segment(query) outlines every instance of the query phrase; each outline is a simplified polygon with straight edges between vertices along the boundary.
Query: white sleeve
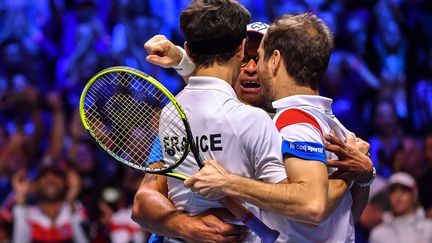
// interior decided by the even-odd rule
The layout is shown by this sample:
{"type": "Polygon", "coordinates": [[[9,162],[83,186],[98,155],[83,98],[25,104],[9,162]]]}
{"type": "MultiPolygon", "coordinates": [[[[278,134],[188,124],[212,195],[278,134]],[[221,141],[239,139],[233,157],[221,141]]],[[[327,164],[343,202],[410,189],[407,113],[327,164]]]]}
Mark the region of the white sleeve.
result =
{"type": "Polygon", "coordinates": [[[254,178],[269,183],[277,183],[287,178],[285,167],[283,163],[281,151],[281,138],[270,117],[263,110],[258,110],[253,116],[253,122],[248,122],[249,126],[242,124],[244,138],[246,142],[245,150],[249,157],[250,162],[253,163],[254,169],[254,178]]]}
{"type": "Polygon", "coordinates": [[[30,243],[31,241],[31,236],[32,234],[30,226],[28,223],[26,215],[27,211],[25,206],[21,205],[16,205],[13,209],[13,228],[12,243],[30,243]]]}
{"type": "Polygon", "coordinates": [[[320,161],[326,164],[326,155],[325,151],[323,138],[319,131],[313,126],[309,124],[305,123],[298,123],[296,124],[290,125],[283,127],[280,131],[283,140],[282,143],[282,152],[283,156],[293,156],[301,159],[308,160],[313,160],[320,161]]]}
{"type": "Polygon", "coordinates": [[[369,238],[369,242],[372,243],[383,243],[388,242],[388,237],[386,237],[385,232],[384,230],[383,232],[381,225],[377,225],[371,232],[369,238]]]}
{"type": "Polygon", "coordinates": [[[115,230],[111,231],[110,236],[112,242],[121,243],[126,243],[131,241],[130,236],[128,232],[124,229],[118,229],[120,230],[115,230]]]}

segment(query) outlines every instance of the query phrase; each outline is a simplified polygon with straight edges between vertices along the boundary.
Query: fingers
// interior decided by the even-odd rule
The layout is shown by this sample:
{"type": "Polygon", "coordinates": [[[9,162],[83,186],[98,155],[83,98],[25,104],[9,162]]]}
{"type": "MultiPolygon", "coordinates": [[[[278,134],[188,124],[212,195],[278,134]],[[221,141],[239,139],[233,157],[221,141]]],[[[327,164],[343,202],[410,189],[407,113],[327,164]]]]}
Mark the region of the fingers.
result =
{"type": "Polygon", "coordinates": [[[349,172],[343,171],[342,170],[338,170],[331,174],[329,178],[332,179],[336,179],[351,180],[351,176],[349,172]]]}
{"type": "Polygon", "coordinates": [[[169,41],[165,36],[161,35],[155,35],[144,44],[144,48],[151,54],[153,54],[157,52],[159,52],[163,53],[164,51],[163,47],[164,47],[168,46],[166,42],[170,42],[169,41]],[[165,42],[166,44],[161,44],[165,42]]]}
{"type": "Polygon", "coordinates": [[[335,167],[343,170],[350,168],[349,165],[350,164],[346,162],[341,160],[327,160],[327,161],[326,165],[331,167],[335,167]]]}
{"type": "Polygon", "coordinates": [[[198,180],[196,176],[194,175],[192,176],[188,179],[184,181],[184,186],[188,188],[193,187],[194,185],[198,180]]]}
{"type": "Polygon", "coordinates": [[[339,145],[329,144],[325,144],[325,149],[336,154],[337,155],[339,159],[343,159],[347,157],[349,157],[348,151],[340,146],[339,145]]]}
{"type": "Polygon", "coordinates": [[[215,216],[210,216],[210,215],[202,219],[206,225],[213,229],[215,229],[217,233],[221,236],[221,240],[225,242],[237,242],[241,241],[242,238],[245,237],[248,232],[248,230],[245,226],[239,225],[228,224],[222,221],[222,220],[215,216]]]}
{"type": "Polygon", "coordinates": [[[358,150],[359,152],[363,154],[367,154],[369,152],[370,148],[370,144],[359,138],[357,138],[357,140],[354,146],[354,148],[358,150]]]}
{"type": "Polygon", "coordinates": [[[339,146],[342,148],[345,148],[346,147],[345,143],[343,143],[340,139],[335,136],[334,136],[327,134],[325,135],[324,136],[325,140],[329,142],[331,144],[339,146]]]}
{"type": "Polygon", "coordinates": [[[166,68],[172,67],[173,62],[170,58],[165,56],[161,56],[160,53],[156,53],[158,54],[151,54],[147,56],[146,55],[146,60],[150,63],[156,65],[166,68]]]}
{"type": "Polygon", "coordinates": [[[183,54],[176,46],[163,35],[156,35],[149,40],[144,44],[144,48],[146,49],[149,54],[146,58],[147,61],[153,64],[161,66],[165,68],[169,68],[174,66],[178,64],[182,58],[183,54]]]}
{"type": "Polygon", "coordinates": [[[218,163],[214,160],[207,160],[203,161],[205,165],[218,165],[218,163]]]}
{"type": "Polygon", "coordinates": [[[347,135],[346,140],[346,144],[350,146],[354,146],[357,140],[356,136],[351,133],[347,135]]]}

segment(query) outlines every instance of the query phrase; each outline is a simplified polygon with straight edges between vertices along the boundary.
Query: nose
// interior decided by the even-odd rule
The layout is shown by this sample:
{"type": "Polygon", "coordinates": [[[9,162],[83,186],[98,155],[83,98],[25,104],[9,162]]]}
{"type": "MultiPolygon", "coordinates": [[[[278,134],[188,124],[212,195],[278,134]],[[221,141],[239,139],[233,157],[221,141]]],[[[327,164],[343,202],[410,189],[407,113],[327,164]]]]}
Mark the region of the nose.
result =
{"type": "Polygon", "coordinates": [[[257,69],[257,65],[254,60],[254,59],[251,58],[248,62],[243,68],[247,74],[252,75],[256,74],[257,69]]]}

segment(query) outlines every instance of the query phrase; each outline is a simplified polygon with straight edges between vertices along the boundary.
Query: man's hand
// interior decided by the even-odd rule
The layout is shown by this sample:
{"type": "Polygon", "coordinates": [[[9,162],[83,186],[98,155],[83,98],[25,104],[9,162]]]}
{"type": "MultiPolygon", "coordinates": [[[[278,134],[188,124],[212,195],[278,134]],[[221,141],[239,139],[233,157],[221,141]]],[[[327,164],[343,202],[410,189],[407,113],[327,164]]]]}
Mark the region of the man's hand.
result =
{"type": "Polygon", "coordinates": [[[16,194],[16,203],[19,204],[24,204],[26,199],[26,197],[30,189],[30,181],[26,178],[27,175],[25,170],[20,170],[14,174],[12,178],[12,185],[14,190],[16,194]]]}
{"type": "Polygon", "coordinates": [[[336,172],[332,174],[332,178],[339,178],[347,180],[353,180],[360,183],[364,183],[370,181],[372,177],[373,164],[369,157],[365,154],[368,154],[370,146],[367,142],[353,136],[348,136],[346,143],[341,142],[336,136],[325,135],[325,139],[331,144],[326,144],[326,149],[334,153],[338,156],[338,160],[327,160],[327,165],[339,168],[336,172]]]}
{"type": "Polygon", "coordinates": [[[197,193],[211,200],[218,200],[226,196],[223,190],[225,185],[228,181],[229,173],[222,168],[216,161],[212,160],[204,161],[205,166],[201,170],[191,177],[184,182],[185,187],[190,187],[192,191],[197,193]]]}
{"type": "Polygon", "coordinates": [[[67,199],[68,202],[73,203],[77,197],[81,190],[81,179],[79,175],[76,171],[72,170],[68,170],[67,175],[68,186],[69,188],[66,199],[67,199]]]}
{"type": "Polygon", "coordinates": [[[46,100],[46,102],[51,109],[56,112],[62,111],[63,105],[63,104],[60,93],[58,92],[51,92],[47,95],[46,100]]]}
{"type": "Polygon", "coordinates": [[[153,64],[158,65],[165,68],[170,68],[179,64],[183,56],[183,53],[170,41],[166,37],[162,35],[156,35],[153,37],[144,44],[144,48],[148,51],[149,55],[146,58],[147,61],[153,64]]]}
{"type": "Polygon", "coordinates": [[[242,225],[234,225],[225,223],[220,219],[224,219],[233,218],[233,217],[227,210],[223,209],[211,209],[199,215],[192,217],[185,221],[182,226],[182,235],[187,242],[243,242],[246,237],[248,233],[248,229],[242,225]]]}

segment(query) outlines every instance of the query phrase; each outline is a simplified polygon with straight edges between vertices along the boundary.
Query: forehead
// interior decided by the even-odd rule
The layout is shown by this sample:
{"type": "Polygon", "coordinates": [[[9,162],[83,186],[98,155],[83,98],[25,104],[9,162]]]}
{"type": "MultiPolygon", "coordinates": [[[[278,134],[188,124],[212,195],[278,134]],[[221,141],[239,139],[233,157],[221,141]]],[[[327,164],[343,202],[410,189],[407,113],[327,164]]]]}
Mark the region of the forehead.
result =
{"type": "Polygon", "coordinates": [[[412,189],[406,186],[401,184],[396,183],[391,185],[390,186],[390,192],[399,191],[408,192],[412,192],[412,189]]]}
{"type": "Polygon", "coordinates": [[[261,40],[262,39],[256,38],[250,38],[249,37],[247,46],[246,50],[248,53],[252,53],[252,54],[256,53],[259,47],[261,40]]]}

